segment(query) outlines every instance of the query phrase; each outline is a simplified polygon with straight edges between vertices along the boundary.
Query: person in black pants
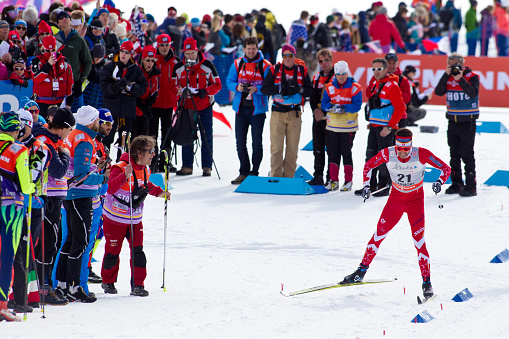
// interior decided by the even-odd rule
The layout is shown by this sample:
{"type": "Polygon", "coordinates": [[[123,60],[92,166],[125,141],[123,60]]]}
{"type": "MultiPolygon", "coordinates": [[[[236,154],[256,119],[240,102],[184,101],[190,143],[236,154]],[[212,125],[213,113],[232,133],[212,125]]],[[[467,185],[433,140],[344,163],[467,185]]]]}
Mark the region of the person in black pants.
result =
{"type": "MultiPolygon", "coordinates": [[[[311,185],[324,185],[323,174],[325,166],[325,155],[328,136],[328,132],[326,129],[326,112],[321,109],[321,105],[322,95],[325,85],[331,82],[334,78],[333,62],[332,53],[327,49],[323,49],[317,52],[316,56],[320,65],[321,70],[313,76],[313,92],[310,98],[310,103],[314,116],[312,128],[313,141],[314,171],[313,178],[307,183],[311,185]]],[[[329,181],[329,174],[327,170],[327,181],[329,181]]]]}
{"type": "Polygon", "coordinates": [[[451,160],[450,161],[452,185],[444,192],[447,194],[458,194],[461,196],[476,196],[476,178],[474,150],[476,127],[476,121],[479,116],[479,76],[468,67],[464,65],[464,59],[460,54],[454,53],[447,58],[447,67],[435,89],[435,94],[439,96],[446,95],[447,110],[446,115],[449,122],[447,134],[450,151],[451,160]],[[463,183],[461,165],[462,160],[465,165],[465,184],[463,183]]]}

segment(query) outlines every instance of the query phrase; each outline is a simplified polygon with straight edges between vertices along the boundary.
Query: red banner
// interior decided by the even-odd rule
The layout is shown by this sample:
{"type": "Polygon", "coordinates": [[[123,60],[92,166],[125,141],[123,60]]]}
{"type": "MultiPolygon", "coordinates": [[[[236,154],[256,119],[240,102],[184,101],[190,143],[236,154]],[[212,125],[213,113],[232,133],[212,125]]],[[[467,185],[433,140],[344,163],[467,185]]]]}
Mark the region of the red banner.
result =
{"type": "MultiPolygon", "coordinates": [[[[491,107],[507,107],[509,94],[509,58],[469,57],[465,57],[465,65],[469,67],[479,75],[480,83],[479,99],[480,107],[484,106],[491,107]]],[[[415,80],[419,81],[421,93],[429,88],[434,88],[442,76],[447,65],[447,56],[443,55],[414,55],[398,54],[399,58],[399,66],[402,71],[409,65],[414,66],[417,70],[415,80]]],[[[371,67],[371,61],[376,58],[385,56],[369,53],[355,53],[333,52],[333,57],[334,63],[338,61],[343,60],[348,63],[353,78],[365,88],[373,74],[371,67]]],[[[428,104],[445,105],[445,96],[439,97],[434,95],[428,104]]]]}

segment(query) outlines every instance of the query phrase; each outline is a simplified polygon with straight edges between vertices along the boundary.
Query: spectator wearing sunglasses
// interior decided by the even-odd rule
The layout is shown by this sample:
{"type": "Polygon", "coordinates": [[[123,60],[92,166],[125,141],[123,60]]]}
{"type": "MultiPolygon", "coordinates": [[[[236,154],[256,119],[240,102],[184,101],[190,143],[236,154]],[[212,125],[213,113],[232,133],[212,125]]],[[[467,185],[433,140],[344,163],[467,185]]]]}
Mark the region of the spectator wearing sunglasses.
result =
{"type": "Polygon", "coordinates": [[[44,21],[40,21],[38,29],[38,34],[29,39],[29,40],[26,44],[26,49],[27,57],[32,57],[37,55],[41,53],[41,48],[45,37],[52,35],[52,31],[50,26],[44,21]]]}
{"type": "Polygon", "coordinates": [[[306,97],[310,97],[312,93],[312,83],[306,66],[302,65],[300,59],[298,65],[295,58],[296,50],[292,45],[284,45],[282,51],[283,63],[271,66],[264,79],[261,90],[262,94],[273,97],[272,110],[270,124],[271,156],[271,176],[293,178],[296,170],[298,151],[302,121],[302,107],[306,97]]]}
{"type": "Polygon", "coordinates": [[[149,135],[149,130],[150,120],[153,118],[152,107],[158,97],[161,72],[155,65],[156,57],[157,52],[153,46],[149,45],[144,47],[141,57],[141,61],[139,66],[147,82],[147,87],[144,94],[136,98],[136,122],[133,133],[133,136],[144,135],[149,135]]]}
{"type": "Polygon", "coordinates": [[[11,31],[9,34],[9,40],[8,38],[9,46],[9,54],[10,52],[12,58],[10,64],[9,62],[9,67],[12,72],[13,61],[15,60],[22,59],[26,60],[26,56],[24,44],[18,32],[16,31],[11,31]]]}
{"type": "MultiPolygon", "coordinates": [[[[366,162],[383,149],[394,145],[394,135],[400,121],[403,116],[406,112],[406,108],[398,82],[399,80],[398,76],[388,74],[388,64],[386,59],[382,58],[377,58],[372,61],[372,70],[374,75],[375,81],[366,88],[366,95],[368,99],[368,108],[366,114],[369,121],[369,130],[366,154],[366,162]]],[[[384,164],[378,167],[378,173],[373,173],[370,179],[371,180],[370,189],[373,191],[383,188],[390,184],[390,177],[386,166],[384,164]]],[[[389,195],[389,188],[373,194],[377,197],[385,196],[389,195]]],[[[356,195],[362,195],[362,189],[355,191],[356,195]]]]}
{"type": "Polygon", "coordinates": [[[52,36],[48,36],[44,39],[41,51],[42,53],[36,56],[32,61],[32,69],[34,80],[34,86],[33,90],[37,97],[37,101],[41,110],[40,114],[46,119],[47,114],[47,110],[50,105],[60,105],[66,98],[66,105],[70,107],[73,99],[71,96],[74,82],[72,70],[67,60],[62,54],[57,52],[56,45],[56,39],[52,36]]]}
{"type": "Polygon", "coordinates": [[[102,22],[98,19],[93,19],[87,28],[87,32],[84,38],[87,42],[90,50],[91,49],[95,46],[95,45],[100,44],[104,46],[105,48],[105,43],[103,38],[103,34],[104,30],[102,22]]]}
{"type": "MultiPolygon", "coordinates": [[[[323,173],[325,168],[325,158],[326,146],[328,138],[328,132],[326,129],[326,116],[327,112],[321,108],[321,102],[323,93],[326,85],[334,80],[334,74],[332,54],[329,49],[322,49],[315,54],[320,66],[320,71],[314,75],[312,80],[313,86],[313,91],[310,100],[310,105],[313,112],[313,120],[312,129],[313,141],[314,171],[313,178],[307,182],[311,185],[324,185],[323,173]]],[[[327,169],[327,179],[329,179],[328,167],[327,169]]]]}
{"type": "Polygon", "coordinates": [[[25,61],[23,59],[19,59],[14,61],[13,62],[13,72],[12,72],[10,77],[8,78],[16,85],[18,85],[23,87],[27,87],[29,86],[29,82],[32,78],[32,74],[30,70],[31,69],[26,69],[25,61]]]}
{"type": "MultiPolygon", "coordinates": [[[[132,56],[134,52],[134,47],[131,41],[126,41],[121,46],[119,55],[115,56],[113,61],[106,64],[103,68],[100,75],[100,85],[103,92],[103,108],[109,109],[115,121],[113,127],[113,131],[117,131],[118,126],[119,137],[123,131],[132,133],[136,119],[136,98],[144,94],[147,87],[147,82],[141,69],[136,65],[132,56]]],[[[114,138],[114,133],[110,133],[103,141],[104,145],[109,148],[114,138]]]]}
{"type": "Polygon", "coordinates": [[[27,23],[23,20],[18,20],[15,22],[14,29],[17,33],[18,32],[19,35],[24,46],[27,41],[28,41],[27,32],[27,23]]]}
{"type": "MultiPolygon", "coordinates": [[[[8,42],[9,38],[10,26],[8,22],[4,20],[0,20],[0,43],[4,41],[8,42]]],[[[1,56],[1,62],[4,64],[8,64],[12,61],[12,57],[10,53],[5,53],[5,54],[1,56]]]]}
{"type": "Polygon", "coordinates": [[[20,101],[21,102],[21,106],[27,111],[32,114],[34,124],[45,124],[46,122],[45,118],[43,118],[40,114],[40,108],[38,104],[35,101],[31,100],[27,97],[22,97],[20,101]]]}

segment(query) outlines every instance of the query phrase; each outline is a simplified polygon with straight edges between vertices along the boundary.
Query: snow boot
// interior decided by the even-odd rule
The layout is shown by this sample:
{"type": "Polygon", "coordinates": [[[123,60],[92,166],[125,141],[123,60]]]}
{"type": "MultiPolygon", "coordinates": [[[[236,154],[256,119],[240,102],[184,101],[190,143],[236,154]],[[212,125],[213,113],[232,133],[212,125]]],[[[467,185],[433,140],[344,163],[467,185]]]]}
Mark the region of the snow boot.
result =
{"type": "Polygon", "coordinates": [[[238,185],[242,183],[247,177],[248,176],[240,174],[237,178],[231,181],[231,184],[236,185],[238,185]]]}
{"type": "Polygon", "coordinates": [[[86,294],[81,286],[76,287],[71,287],[68,293],[67,292],[67,297],[70,302],[79,301],[83,303],[91,303],[96,302],[97,298],[90,296],[86,294]],[[74,289],[74,294],[73,292],[74,289]]]}
{"type": "Polygon", "coordinates": [[[104,293],[109,294],[117,294],[118,292],[116,288],[115,287],[114,283],[102,283],[101,286],[104,290],[104,293]]]}
{"type": "Polygon", "coordinates": [[[42,304],[44,299],[44,305],[49,305],[62,306],[68,304],[68,300],[65,296],[66,292],[59,287],[57,287],[54,291],[50,286],[46,286],[40,290],[40,303],[42,304]],[[43,297],[44,294],[44,298],[43,297]]]}
{"type": "Polygon", "coordinates": [[[102,278],[96,274],[96,273],[92,271],[92,267],[88,267],[89,271],[88,280],[89,283],[102,283],[102,278]]]}
{"type": "Polygon", "coordinates": [[[134,287],[133,287],[131,291],[130,295],[136,296],[140,296],[145,297],[149,295],[149,292],[143,288],[145,287],[141,285],[139,285],[134,287]]]}
{"type": "Polygon", "coordinates": [[[324,181],[322,176],[317,176],[312,179],[306,182],[310,185],[324,185],[324,181]]]}
{"type": "Polygon", "coordinates": [[[430,277],[423,277],[423,283],[422,285],[423,295],[425,298],[429,298],[433,296],[434,295],[432,287],[430,280],[430,277]]]}
{"type": "Polygon", "coordinates": [[[12,312],[8,310],[7,305],[7,301],[0,301],[0,319],[4,319],[9,322],[21,322],[21,318],[17,316],[12,312]]]}
{"type": "Polygon", "coordinates": [[[369,266],[364,265],[360,264],[356,271],[349,275],[344,278],[340,283],[341,284],[349,284],[362,282],[363,279],[366,273],[369,266]]]}
{"type": "Polygon", "coordinates": [[[330,181],[328,185],[325,188],[329,191],[335,191],[339,190],[339,182],[337,181],[330,181]]]}
{"type": "Polygon", "coordinates": [[[348,182],[345,182],[341,188],[340,191],[351,191],[352,187],[352,181],[348,182]]]}
{"type": "Polygon", "coordinates": [[[27,305],[20,304],[16,304],[13,310],[16,313],[31,313],[33,312],[33,308],[31,306],[27,305]]]}

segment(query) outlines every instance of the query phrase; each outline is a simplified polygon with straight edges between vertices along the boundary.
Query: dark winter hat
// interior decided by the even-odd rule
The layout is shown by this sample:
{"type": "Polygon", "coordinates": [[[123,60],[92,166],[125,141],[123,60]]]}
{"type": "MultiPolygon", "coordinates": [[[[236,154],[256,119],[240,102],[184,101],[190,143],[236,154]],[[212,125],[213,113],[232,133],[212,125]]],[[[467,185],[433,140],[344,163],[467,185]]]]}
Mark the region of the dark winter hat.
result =
{"type": "Polygon", "coordinates": [[[226,24],[232,21],[233,20],[233,16],[231,14],[227,14],[224,16],[224,20],[225,24],[226,24]]]}
{"type": "Polygon", "coordinates": [[[97,44],[93,46],[93,47],[90,51],[91,56],[94,58],[104,58],[106,52],[105,48],[103,44],[97,44]]]}
{"type": "Polygon", "coordinates": [[[384,58],[388,61],[390,60],[394,60],[398,61],[398,57],[396,53],[387,53],[384,58]]]}
{"type": "Polygon", "coordinates": [[[146,14],[146,17],[149,22],[155,22],[155,20],[154,16],[150,14],[146,14]]]}
{"type": "Polygon", "coordinates": [[[416,73],[416,68],[414,66],[408,65],[404,70],[403,75],[406,75],[410,73],[416,73]]]}
{"type": "Polygon", "coordinates": [[[103,28],[103,24],[101,20],[97,19],[95,19],[91,21],[89,27],[90,25],[91,29],[97,28],[101,28],[101,29],[103,28]]]}
{"type": "Polygon", "coordinates": [[[407,5],[405,2],[400,2],[398,6],[398,8],[400,8],[405,7],[406,9],[407,5]]]}
{"type": "Polygon", "coordinates": [[[106,13],[109,15],[109,13],[108,9],[104,8],[101,8],[97,13],[98,18],[101,14],[106,13]]]}
{"type": "Polygon", "coordinates": [[[13,111],[11,111],[4,113],[0,118],[0,130],[3,131],[8,132],[12,132],[21,130],[22,126],[22,125],[19,114],[13,111]]]}
{"type": "Polygon", "coordinates": [[[335,21],[335,19],[334,15],[329,15],[328,17],[327,15],[326,22],[328,24],[329,24],[335,21]]]}
{"type": "Polygon", "coordinates": [[[312,25],[318,22],[319,20],[318,16],[314,15],[312,17],[311,15],[310,22],[312,25]]]}
{"type": "Polygon", "coordinates": [[[253,15],[249,13],[248,12],[245,16],[245,19],[246,23],[254,22],[255,19],[253,15]]]}
{"type": "Polygon", "coordinates": [[[57,17],[57,22],[58,24],[59,20],[66,18],[69,18],[70,20],[70,14],[64,10],[60,11],[60,12],[57,17]]]}
{"type": "Polygon", "coordinates": [[[76,121],[73,114],[70,109],[66,108],[58,108],[51,122],[54,125],[61,128],[68,128],[74,126],[76,123],[76,121]]]}

